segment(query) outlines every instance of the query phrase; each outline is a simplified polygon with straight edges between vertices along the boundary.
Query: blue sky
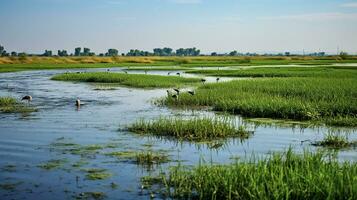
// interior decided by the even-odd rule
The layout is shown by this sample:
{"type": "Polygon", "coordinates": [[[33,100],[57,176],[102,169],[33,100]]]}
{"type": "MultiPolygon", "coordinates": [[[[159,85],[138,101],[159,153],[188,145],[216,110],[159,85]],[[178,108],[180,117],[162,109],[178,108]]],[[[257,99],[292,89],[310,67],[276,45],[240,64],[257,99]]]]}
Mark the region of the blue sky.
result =
{"type": "Polygon", "coordinates": [[[76,46],[89,47],[97,53],[104,52],[109,48],[117,48],[121,53],[136,48],[146,50],[166,46],[174,48],[187,47],[197,47],[206,53],[214,51],[223,52],[234,50],[241,52],[302,52],[325,51],[335,53],[338,47],[342,50],[357,54],[357,0],[315,0],[311,1],[301,0],[0,0],[0,43],[9,51],[22,51],[40,53],[45,49],[68,49],[71,53],[76,46]]]}

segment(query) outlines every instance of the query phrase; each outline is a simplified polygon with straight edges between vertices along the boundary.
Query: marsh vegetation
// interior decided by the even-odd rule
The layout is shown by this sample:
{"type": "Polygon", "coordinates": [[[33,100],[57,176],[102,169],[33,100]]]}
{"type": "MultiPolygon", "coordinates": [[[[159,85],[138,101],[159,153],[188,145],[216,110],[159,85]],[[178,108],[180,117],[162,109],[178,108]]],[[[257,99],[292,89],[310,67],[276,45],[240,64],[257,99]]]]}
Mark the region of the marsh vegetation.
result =
{"type": "Polygon", "coordinates": [[[199,83],[199,79],[193,78],[171,77],[156,75],[149,75],[131,74],[115,73],[99,72],[94,73],[68,73],[57,75],[52,78],[53,80],[64,81],[92,82],[95,83],[115,83],[123,85],[132,87],[145,88],[160,88],[175,87],[199,83]]]}
{"type": "Polygon", "coordinates": [[[159,190],[160,194],[166,197],[189,199],[341,199],[352,198],[357,195],[357,191],[355,184],[357,173],[357,164],[348,162],[341,163],[332,156],[322,152],[312,153],[305,151],[302,155],[296,154],[290,149],[283,153],[276,153],[265,159],[258,159],[253,156],[248,162],[240,161],[231,164],[221,165],[216,165],[201,163],[197,166],[191,167],[180,165],[171,169],[166,175],[161,175],[161,180],[156,177],[151,184],[158,184],[167,189],[159,190]]]}
{"type": "Polygon", "coordinates": [[[242,80],[215,84],[208,84],[198,87],[195,95],[182,94],[177,101],[169,97],[159,103],[171,106],[210,106],[217,111],[225,111],[234,114],[239,114],[245,117],[251,117],[302,120],[309,120],[322,121],[329,125],[357,126],[357,103],[356,99],[357,95],[357,79],[351,78],[334,78],[330,79],[326,78],[273,78],[242,80]]]}
{"type": "Polygon", "coordinates": [[[164,118],[162,117],[158,119],[150,121],[146,121],[142,119],[133,124],[128,127],[128,130],[136,133],[143,134],[172,138],[181,140],[194,141],[203,141],[226,138],[238,137],[242,139],[248,138],[251,133],[242,126],[238,126],[234,121],[228,118],[220,118],[198,117],[189,119],[177,118],[164,118]]]}
{"type": "Polygon", "coordinates": [[[1,112],[6,113],[27,113],[36,111],[36,109],[19,101],[14,98],[10,97],[0,97],[0,114],[1,112]]]}

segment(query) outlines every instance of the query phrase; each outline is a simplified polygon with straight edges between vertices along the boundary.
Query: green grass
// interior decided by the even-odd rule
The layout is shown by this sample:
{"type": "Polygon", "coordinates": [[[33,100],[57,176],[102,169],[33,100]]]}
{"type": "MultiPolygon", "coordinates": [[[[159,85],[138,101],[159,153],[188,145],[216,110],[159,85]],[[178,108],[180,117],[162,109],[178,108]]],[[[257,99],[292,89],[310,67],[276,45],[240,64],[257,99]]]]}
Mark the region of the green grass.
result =
{"type": "Polygon", "coordinates": [[[32,112],[36,111],[36,109],[26,105],[25,104],[18,101],[14,98],[10,97],[0,97],[0,112],[7,113],[25,113],[32,112]]]}
{"type": "Polygon", "coordinates": [[[128,127],[128,130],[136,133],[143,134],[149,134],[157,136],[171,137],[177,139],[181,140],[194,141],[206,141],[230,137],[239,137],[243,139],[249,137],[250,133],[242,126],[237,127],[231,119],[225,118],[210,118],[206,117],[202,118],[197,117],[192,119],[174,118],[160,118],[157,120],[150,121],[140,120],[133,124],[128,127]]]}
{"type": "Polygon", "coordinates": [[[330,125],[334,125],[357,126],[357,79],[353,78],[336,78],[332,79],[326,78],[273,78],[242,80],[215,84],[207,84],[198,88],[194,96],[184,93],[177,100],[167,97],[158,103],[171,106],[212,106],[215,111],[225,111],[234,114],[239,114],[245,117],[303,120],[310,120],[321,121],[330,125]]]}
{"type": "Polygon", "coordinates": [[[117,83],[123,85],[132,87],[145,88],[162,88],[175,87],[185,85],[190,85],[201,82],[200,80],[195,78],[185,78],[173,76],[167,77],[168,76],[150,75],[128,74],[117,73],[97,72],[94,73],[69,73],[57,75],[53,77],[52,76],[52,80],[67,81],[90,82],[101,83],[117,83]]]}
{"type": "Polygon", "coordinates": [[[213,76],[238,77],[318,77],[341,78],[357,78],[357,67],[333,67],[263,67],[251,68],[236,70],[195,70],[185,71],[189,73],[201,74],[213,76]]]}
{"type": "Polygon", "coordinates": [[[202,163],[192,168],[179,165],[170,169],[168,175],[161,175],[161,181],[154,180],[165,189],[161,191],[162,195],[178,199],[242,199],[246,200],[253,199],[355,199],[357,196],[357,189],[356,185],[357,177],[357,163],[344,162],[343,164],[331,157],[327,159],[325,154],[320,152],[314,153],[310,153],[306,151],[303,155],[296,155],[291,149],[286,152],[279,154],[274,154],[265,159],[257,159],[254,157],[248,162],[236,161],[235,163],[224,165],[209,165],[202,163]]]}
{"type": "Polygon", "coordinates": [[[318,146],[331,148],[336,149],[340,149],[352,147],[356,147],[357,145],[357,141],[355,141],[349,142],[347,135],[343,135],[335,133],[328,133],[330,134],[326,134],[323,140],[312,144],[315,146],[318,146]]]}

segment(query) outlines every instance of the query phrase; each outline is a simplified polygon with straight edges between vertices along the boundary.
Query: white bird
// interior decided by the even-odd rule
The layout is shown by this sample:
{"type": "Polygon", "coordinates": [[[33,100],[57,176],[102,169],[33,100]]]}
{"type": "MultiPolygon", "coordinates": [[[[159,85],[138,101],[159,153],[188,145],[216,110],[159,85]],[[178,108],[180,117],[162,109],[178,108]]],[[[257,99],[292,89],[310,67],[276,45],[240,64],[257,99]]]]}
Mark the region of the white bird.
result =
{"type": "Polygon", "coordinates": [[[76,102],[76,106],[79,107],[80,107],[81,103],[79,98],[77,98],[76,102]]]}

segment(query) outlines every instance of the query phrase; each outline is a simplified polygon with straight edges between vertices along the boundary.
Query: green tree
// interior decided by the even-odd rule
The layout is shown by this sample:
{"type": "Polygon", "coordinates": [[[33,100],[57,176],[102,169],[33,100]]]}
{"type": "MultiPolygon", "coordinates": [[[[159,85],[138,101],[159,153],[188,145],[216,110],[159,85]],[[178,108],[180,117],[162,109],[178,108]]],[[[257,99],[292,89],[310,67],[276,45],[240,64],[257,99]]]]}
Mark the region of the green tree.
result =
{"type": "Polygon", "coordinates": [[[0,45],[0,56],[2,56],[4,52],[5,51],[4,46],[0,45]]]}
{"type": "Polygon", "coordinates": [[[80,56],[81,54],[81,49],[82,48],[78,47],[74,49],[76,50],[75,51],[74,55],[76,56],[80,56]]]}
{"type": "Polygon", "coordinates": [[[45,50],[45,53],[41,55],[45,56],[50,57],[52,56],[52,51],[50,50],[45,50]]]}
{"type": "Polygon", "coordinates": [[[108,49],[108,53],[107,51],[106,56],[118,56],[118,52],[119,53],[117,49],[108,49]]]}
{"type": "Polygon", "coordinates": [[[228,54],[231,56],[237,56],[238,54],[239,53],[235,50],[231,52],[228,54]]]}

